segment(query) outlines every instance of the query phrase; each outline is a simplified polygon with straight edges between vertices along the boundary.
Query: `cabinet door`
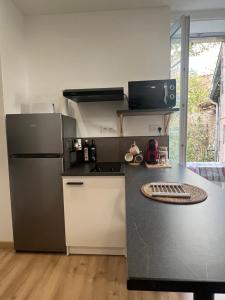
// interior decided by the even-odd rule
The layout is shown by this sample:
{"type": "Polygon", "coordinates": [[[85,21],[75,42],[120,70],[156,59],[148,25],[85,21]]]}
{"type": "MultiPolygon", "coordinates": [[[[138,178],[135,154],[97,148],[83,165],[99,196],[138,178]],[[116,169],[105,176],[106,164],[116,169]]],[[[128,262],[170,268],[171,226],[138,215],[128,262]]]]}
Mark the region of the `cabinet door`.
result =
{"type": "Polygon", "coordinates": [[[63,179],[64,193],[65,224],[66,232],[66,242],[67,246],[82,247],[100,247],[125,248],[126,243],[125,236],[125,182],[124,177],[114,176],[92,176],[87,177],[67,177],[63,179]]]}

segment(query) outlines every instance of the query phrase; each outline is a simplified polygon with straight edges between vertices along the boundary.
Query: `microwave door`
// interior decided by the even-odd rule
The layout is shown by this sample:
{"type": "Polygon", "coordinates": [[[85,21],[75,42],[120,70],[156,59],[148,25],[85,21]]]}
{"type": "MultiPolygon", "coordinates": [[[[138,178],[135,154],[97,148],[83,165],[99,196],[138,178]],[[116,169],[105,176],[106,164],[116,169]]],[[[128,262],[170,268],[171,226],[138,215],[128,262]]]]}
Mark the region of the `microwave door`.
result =
{"type": "Polygon", "coordinates": [[[168,86],[166,81],[164,84],[164,102],[166,106],[168,103],[168,86]]]}

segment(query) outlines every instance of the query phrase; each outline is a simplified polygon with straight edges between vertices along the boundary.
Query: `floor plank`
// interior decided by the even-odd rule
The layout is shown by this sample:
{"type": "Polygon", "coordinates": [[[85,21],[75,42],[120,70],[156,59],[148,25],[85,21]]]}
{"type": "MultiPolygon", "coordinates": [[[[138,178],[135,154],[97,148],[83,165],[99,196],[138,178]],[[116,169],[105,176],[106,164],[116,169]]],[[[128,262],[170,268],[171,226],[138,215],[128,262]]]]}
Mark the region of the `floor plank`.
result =
{"type": "MultiPolygon", "coordinates": [[[[16,253],[11,250],[0,250],[0,300],[96,300],[193,300],[192,294],[170,293],[126,291],[126,261],[123,257],[113,256],[89,256],[79,255],[73,256],[42,254],[32,254],[16,253]]],[[[218,295],[215,300],[225,300],[225,295],[218,295]]]]}

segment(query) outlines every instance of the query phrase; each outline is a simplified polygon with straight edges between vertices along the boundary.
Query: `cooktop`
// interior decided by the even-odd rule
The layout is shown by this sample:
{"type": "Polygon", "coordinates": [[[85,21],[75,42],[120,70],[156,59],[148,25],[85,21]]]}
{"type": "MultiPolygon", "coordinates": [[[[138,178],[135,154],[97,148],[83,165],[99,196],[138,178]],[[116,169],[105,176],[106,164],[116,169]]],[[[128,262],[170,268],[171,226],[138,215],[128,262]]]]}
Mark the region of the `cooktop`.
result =
{"type": "Polygon", "coordinates": [[[120,172],[121,168],[121,163],[117,162],[103,162],[101,163],[96,163],[94,167],[89,171],[91,172],[120,172]]]}

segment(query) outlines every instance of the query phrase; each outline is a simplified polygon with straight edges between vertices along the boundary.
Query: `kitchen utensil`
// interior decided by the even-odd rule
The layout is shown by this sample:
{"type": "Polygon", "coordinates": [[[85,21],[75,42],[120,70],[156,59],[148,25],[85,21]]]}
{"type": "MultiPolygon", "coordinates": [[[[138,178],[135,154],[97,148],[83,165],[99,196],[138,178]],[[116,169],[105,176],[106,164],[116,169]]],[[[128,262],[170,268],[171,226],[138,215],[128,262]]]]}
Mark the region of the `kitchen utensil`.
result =
{"type": "Polygon", "coordinates": [[[139,153],[141,154],[136,155],[134,159],[135,164],[136,163],[140,163],[139,164],[143,162],[143,154],[139,153]]]}
{"type": "Polygon", "coordinates": [[[167,197],[177,197],[190,198],[190,193],[185,192],[185,191],[181,184],[177,183],[167,183],[157,182],[159,183],[154,182],[149,184],[152,189],[152,196],[167,197]]]}
{"type": "Polygon", "coordinates": [[[125,161],[128,162],[132,162],[134,157],[133,156],[130,152],[128,153],[126,153],[124,159],[125,157],[125,161]]]}
{"type": "Polygon", "coordinates": [[[135,141],[134,140],[133,144],[132,144],[130,149],[129,150],[130,153],[134,156],[140,153],[139,147],[137,146],[135,141]]]}

